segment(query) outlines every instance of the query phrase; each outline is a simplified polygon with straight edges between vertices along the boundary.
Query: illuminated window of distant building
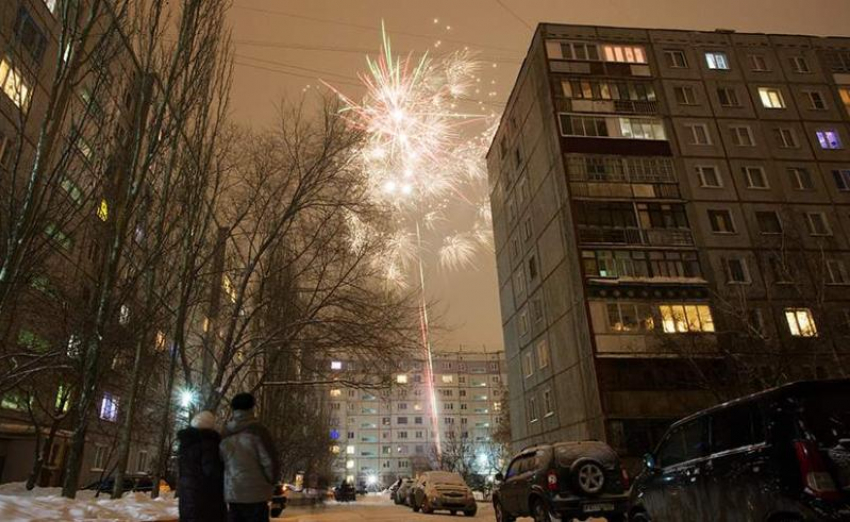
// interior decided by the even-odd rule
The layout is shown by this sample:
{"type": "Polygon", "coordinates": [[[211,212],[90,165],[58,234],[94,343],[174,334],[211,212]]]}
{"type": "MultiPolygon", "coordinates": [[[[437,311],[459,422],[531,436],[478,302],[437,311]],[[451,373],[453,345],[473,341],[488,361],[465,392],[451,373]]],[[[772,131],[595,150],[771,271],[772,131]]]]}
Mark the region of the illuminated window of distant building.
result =
{"type": "Polygon", "coordinates": [[[119,311],[119,322],[121,325],[125,325],[129,324],[130,320],[130,315],[131,311],[129,306],[125,304],[121,304],[119,311]]]}
{"type": "Polygon", "coordinates": [[[549,351],[547,339],[543,339],[538,342],[535,346],[538,365],[538,369],[542,369],[546,368],[549,364],[549,351]]]}
{"type": "Polygon", "coordinates": [[[331,361],[330,366],[331,366],[331,370],[341,370],[342,368],[342,362],[340,361],[331,361]]]}
{"type": "Polygon", "coordinates": [[[408,382],[408,376],[404,374],[398,374],[396,378],[396,382],[399,384],[407,384],[408,382]]]}
{"type": "Polygon", "coordinates": [[[105,392],[102,397],[99,412],[99,417],[100,419],[112,422],[116,422],[118,418],[119,398],[111,393],[109,392],[105,392]]]}
{"type": "Polygon", "coordinates": [[[28,106],[30,98],[30,87],[24,80],[22,73],[18,69],[14,68],[8,58],[3,58],[0,62],[0,88],[12,101],[15,105],[24,110],[26,110],[28,106]]]}
{"type": "Polygon", "coordinates": [[[825,129],[816,131],[816,134],[820,147],[825,150],[830,150],[841,149],[843,148],[838,131],[835,129],[825,129]]]}
{"type": "Polygon", "coordinates": [[[785,313],[786,321],[791,335],[795,337],[815,337],[818,335],[814,319],[811,310],[807,308],[786,308],[785,313]]]}
{"type": "Polygon", "coordinates": [[[727,56],[725,52],[706,52],[705,57],[706,63],[708,68],[714,70],[729,70],[730,68],[727,56]]]}
{"type": "Polygon", "coordinates": [[[776,88],[760,87],[758,90],[760,99],[763,107],[770,109],[783,109],[786,107],[785,102],[780,89],[776,88]]]}
{"type": "Polygon", "coordinates": [[[331,389],[330,392],[331,397],[341,397],[342,393],[341,389],[337,389],[331,389]]]}
{"type": "Polygon", "coordinates": [[[659,305],[658,308],[662,323],[664,333],[683,333],[714,332],[714,325],[712,315],[710,309],[707,305],[685,305],[672,304],[668,305],[659,305]]]}
{"type": "Polygon", "coordinates": [[[616,45],[603,45],[602,48],[605,61],[619,63],[625,63],[646,64],[647,60],[644,48],[640,46],[616,45]]]}
{"type": "Polygon", "coordinates": [[[104,222],[108,220],[108,216],[109,212],[108,207],[108,203],[106,199],[102,199],[98,207],[97,212],[97,216],[104,222]]]}

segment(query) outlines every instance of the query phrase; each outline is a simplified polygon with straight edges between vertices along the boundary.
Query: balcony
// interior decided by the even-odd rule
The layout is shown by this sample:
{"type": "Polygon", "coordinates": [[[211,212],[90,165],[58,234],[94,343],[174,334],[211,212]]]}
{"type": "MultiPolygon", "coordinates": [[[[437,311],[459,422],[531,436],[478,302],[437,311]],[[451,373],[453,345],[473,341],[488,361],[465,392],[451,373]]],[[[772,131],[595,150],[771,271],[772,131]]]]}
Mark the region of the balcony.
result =
{"type": "Polygon", "coordinates": [[[639,183],[632,184],[628,183],[604,182],[570,182],[571,196],[575,198],[632,199],[681,199],[681,195],[677,184],[639,183]]]}
{"type": "Polygon", "coordinates": [[[630,245],[671,246],[677,246],[686,247],[694,245],[692,231],[684,229],[666,229],[658,228],[652,229],[592,227],[579,225],[578,230],[578,242],[582,244],[607,244],[630,245]]]}

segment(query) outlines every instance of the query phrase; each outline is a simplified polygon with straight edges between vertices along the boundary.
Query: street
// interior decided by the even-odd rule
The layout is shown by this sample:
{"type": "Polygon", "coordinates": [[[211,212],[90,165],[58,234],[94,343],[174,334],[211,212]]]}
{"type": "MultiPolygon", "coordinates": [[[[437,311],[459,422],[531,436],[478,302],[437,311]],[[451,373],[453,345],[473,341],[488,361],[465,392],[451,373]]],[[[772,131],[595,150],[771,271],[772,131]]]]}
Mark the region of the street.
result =
{"type": "Polygon", "coordinates": [[[405,522],[410,521],[435,522],[452,520],[456,521],[467,520],[495,520],[492,506],[488,503],[478,503],[479,510],[476,517],[471,518],[461,515],[452,516],[447,512],[439,512],[428,515],[421,513],[415,513],[408,507],[394,505],[388,497],[375,495],[364,498],[358,496],[358,501],[348,504],[331,502],[325,506],[317,508],[297,508],[287,509],[279,520],[290,522],[339,522],[360,521],[381,522],[405,522]]]}

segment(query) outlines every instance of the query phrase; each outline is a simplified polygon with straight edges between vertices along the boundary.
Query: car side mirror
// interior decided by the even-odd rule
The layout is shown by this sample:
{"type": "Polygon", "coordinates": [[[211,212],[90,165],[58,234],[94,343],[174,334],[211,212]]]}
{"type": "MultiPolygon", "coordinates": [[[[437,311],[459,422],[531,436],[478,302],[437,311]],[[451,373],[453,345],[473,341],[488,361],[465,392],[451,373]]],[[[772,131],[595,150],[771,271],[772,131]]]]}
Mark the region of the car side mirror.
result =
{"type": "Polygon", "coordinates": [[[655,456],[651,453],[646,453],[643,457],[644,464],[647,470],[652,471],[657,470],[657,462],[655,456]]]}
{"type": "Polygon", "coordinates": [[[501,472],[497,472],[494,477],[494,479],[496,482],[500,482],[504,481],[504,476],[501,472]]]}

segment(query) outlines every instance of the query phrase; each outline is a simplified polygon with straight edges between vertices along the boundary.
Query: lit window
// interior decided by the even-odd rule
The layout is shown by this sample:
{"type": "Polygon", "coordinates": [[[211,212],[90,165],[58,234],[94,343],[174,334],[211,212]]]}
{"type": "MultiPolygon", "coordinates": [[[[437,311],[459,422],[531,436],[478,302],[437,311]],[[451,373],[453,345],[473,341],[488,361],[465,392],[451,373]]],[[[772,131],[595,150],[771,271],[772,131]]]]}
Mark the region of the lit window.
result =
{"type": "Polygon", "coordinates": [[[665,333],[710,332],[714,332],[714,325],[712,315],[710,309],[707,305],[659,305],[659,311],[662,321],[663,330],[665,333]]]}
{"type": "Polygon", "coordinates": [[[161,331],[157,331],[155,341],[155,346],[157,351],[164,351],[166,348],[167,339],[165,333],[161,331]]]}
{"type": "Polygon", "coordinates": [[[118,418],[118,414],[119,398],[108,392],[105,392],[101,401],[99,412],[100,419],[112,422],[116,422],[118,418]]]}
{"type": "Polygon", "coordinates": [[[454,382],[454,380],[453,375],[442,375],[441,378],[442,382],[446,384],[450,384],[454,382]]]}
{"type": "Polygon", "coordinates": [[[826,150],[843,148],[838,132],[834,129],[828,129],[824,130],[816,131],[817,138],[821,148],[826,150]]]}
{"type": "Polygon", "coordinates": [[[760,87],[758,90],[762,104],[765,108],[774,109],[784,109],[786,106],[781,91],[776,88],[772,88],[760,87]]]}
{"type": "Polygon", "coordinates": [[[629,63],[634,63],[643,64],[647,63],[645,51],[643,47],[637,46],[605,45],[602,47],[604,57],[606,62],[629,63]]]}
{"type": "Polygon", "coordinates": [[[408,382],[408,376],[403,374],[397,375],[396,380],[397,384],[407,384],[408,382]]]}
{"type": "Polygon", "coordinates": [[[847,111],[850,113],[850,87],[839,87],[839,93],[842,103],[847,111]]]}
{"type": "Polygon", "coordinates": [[[342,393],[341,389],[331,389],[330,392],[330,396],[333,397],[341,397],[342,393]]]}
{"type": "Polygon", "coordinates": [[[811,310],[807,308],[786,308],[785,313],[786,319],[791,335],[797,337],[816,337],[818,334],[811,310]]]}
{"type": "Polygon", "coordinates": [[[346,469],[353,469],[355,465],[354,461],[352,460],[348,460],[346,463],[346,469]]]}
{"type": "Polygon", "coordinates": [[[5,94],[12,100],[15,105],[24,110],[28,107],[30,96],[30,86],[25,82],[22,74],[18,69],[14,68],[8,60],[4,58],[0,62],[0,87],[5,94]]]}
{"type": "Polygon", "coordinates": [[[348,445],[346,448],[346,454],[352,455],[355,454],[356,450],[355,446],[351,445],[348,445]]]}
{"type": "Polygon", "coordinates": [[[716,70],[727,70],[730,68],[727,56],[724,52],[706,52],[705,55],[706,63],[709,69],[716,70]]]}
{"type": "Polygon", "coordinates": [[[122,325],[127,325],[130,320],[130,309],[128,305],[122,304],[119,311],[119,323],[122,325]]]}
{"type": "Polygon", "coordinates": [[[331,364],[331,370],[341,370],[342,368],[342,362],[340,361],[332,361],[331,364]]]}
{"type": "Polygon", "coordinates": [[[106,199],[102,199],[98,207],[97,212],[97,216],[104,222],[108,220],[108,212],[109,214],[108,205],[106,199]]]}

